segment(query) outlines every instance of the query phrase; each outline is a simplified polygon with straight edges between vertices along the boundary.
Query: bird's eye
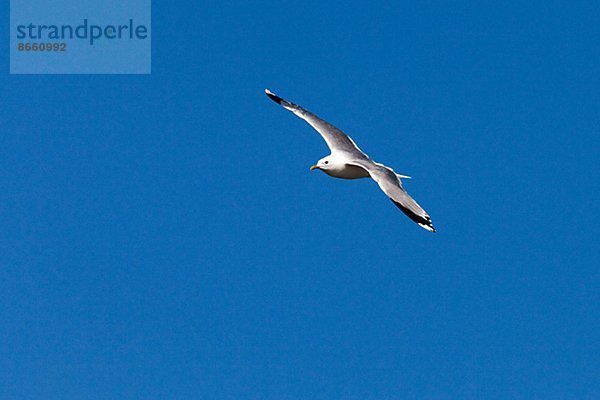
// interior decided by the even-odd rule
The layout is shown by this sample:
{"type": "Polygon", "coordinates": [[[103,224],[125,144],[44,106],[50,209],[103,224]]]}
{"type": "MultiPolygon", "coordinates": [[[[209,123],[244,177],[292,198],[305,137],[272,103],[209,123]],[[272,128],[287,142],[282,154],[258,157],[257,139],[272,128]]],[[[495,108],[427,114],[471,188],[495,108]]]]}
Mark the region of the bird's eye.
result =
{"type": "Polygon", "coordinates": [[[328,164],[330,162],[328,161],[324,161],[324,164],[328,164]]]}

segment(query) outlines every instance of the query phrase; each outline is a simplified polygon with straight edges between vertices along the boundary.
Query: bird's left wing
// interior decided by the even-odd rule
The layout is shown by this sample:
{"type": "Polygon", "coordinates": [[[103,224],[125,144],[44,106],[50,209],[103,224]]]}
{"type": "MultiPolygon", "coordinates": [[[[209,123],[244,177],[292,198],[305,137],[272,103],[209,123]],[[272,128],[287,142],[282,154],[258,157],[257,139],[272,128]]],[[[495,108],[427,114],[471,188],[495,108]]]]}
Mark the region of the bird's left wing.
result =
{"type": "Polygon", "coordinates": [[[390,168],[382,164],[374,162],[370,160],[354,160],[346,164],[360,167],[366,170],[370,175],[378,184],[381,189],[392,201],[399,209],[403,211],[406,215],[420,226],[431,232],[436,231],[432,224],[430,216],[427,213],[403,188],[398,175],[390,168]]]}
{"type": "Polygon", "coordinates": [[[336,151],[344,151],[356,154],[357,153],[364,154],[349,136],[336,127],[307,110],[298,105],[284,99],[278,96],[266,88],[265,92],[268,97],[307,122],[322,136],[332,153],[336,151]]]}

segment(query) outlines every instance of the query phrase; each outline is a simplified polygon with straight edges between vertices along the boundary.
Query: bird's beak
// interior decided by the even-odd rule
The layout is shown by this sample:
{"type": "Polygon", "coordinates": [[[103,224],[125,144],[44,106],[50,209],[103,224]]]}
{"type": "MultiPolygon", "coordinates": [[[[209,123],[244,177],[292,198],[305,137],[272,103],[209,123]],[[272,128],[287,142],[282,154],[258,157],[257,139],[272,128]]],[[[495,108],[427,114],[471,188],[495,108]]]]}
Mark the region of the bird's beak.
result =
{"type": "Polygon", "coordinates": [[[316,165],[314,165],[310,167],[310,169],[311,171],[315,169],[319,169],[320,168],[316,165]]]}

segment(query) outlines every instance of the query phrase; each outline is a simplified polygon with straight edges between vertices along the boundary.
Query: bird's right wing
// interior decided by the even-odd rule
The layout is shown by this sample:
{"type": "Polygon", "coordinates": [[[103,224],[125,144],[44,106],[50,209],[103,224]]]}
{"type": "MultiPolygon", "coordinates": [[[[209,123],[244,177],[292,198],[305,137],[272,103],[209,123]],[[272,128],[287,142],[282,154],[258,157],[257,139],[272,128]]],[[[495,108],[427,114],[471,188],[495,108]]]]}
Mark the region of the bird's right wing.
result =
{"type": "Polygon", "coordinates": [[[420,226],[431,232],[436,231],[432,224],[430,216],[427,213],[403,188],[398,175],[390,168],[382,164],[376,163],[370,160],[357,160],[346,163],[365,169],[378,184],[381,189],[392,201],[399,209],[403,211],[406,215],[420,226]]]}
{"type": "Polygon", "coordinates": [[[323,138],[332,152],[339,151],[344,151],[352,153],[358,153],[365,155],[358,147],[351,138],[339,129],[307,110],[298,105],[284,99],[278,96],[266,88],[265,92],[268,97],[286,109],[292,112],[297,116],[304,120],[314,128],[323,138]]]}

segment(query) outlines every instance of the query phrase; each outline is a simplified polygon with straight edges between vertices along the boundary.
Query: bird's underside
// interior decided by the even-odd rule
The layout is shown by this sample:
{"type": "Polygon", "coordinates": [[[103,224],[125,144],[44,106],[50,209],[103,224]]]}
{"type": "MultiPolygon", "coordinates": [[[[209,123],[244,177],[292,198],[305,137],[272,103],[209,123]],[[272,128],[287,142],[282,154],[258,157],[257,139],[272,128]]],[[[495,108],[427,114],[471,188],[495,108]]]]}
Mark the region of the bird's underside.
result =
{"type": "Polygon", "coordinates": [[[336,177],[344,179],[352,179],[369,178],[370,174],[365,169],[350,164],[346,164],[345,168],[343,173],[336,177]]]}
{"type": "Polygon", "coordinates": [[[321,135],[331,150],[331,154],[320,161],[310,169],[318,168],[330,176],[345,179],[354,179],[370,177],[377,182],[380,188],[392,201],[402,211],[413,221],[428,231],[436,232],[429,216],[404,189],[400,178],[409,178],[397,174],[390,168],[382,164],[374,162],[364,153],[358,147],[350,137],[334,126],[318,117],[309,111],[274,94],[267,89],[266,94],[271,99],[307,122],[321,135]]]}

